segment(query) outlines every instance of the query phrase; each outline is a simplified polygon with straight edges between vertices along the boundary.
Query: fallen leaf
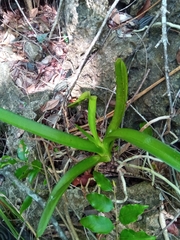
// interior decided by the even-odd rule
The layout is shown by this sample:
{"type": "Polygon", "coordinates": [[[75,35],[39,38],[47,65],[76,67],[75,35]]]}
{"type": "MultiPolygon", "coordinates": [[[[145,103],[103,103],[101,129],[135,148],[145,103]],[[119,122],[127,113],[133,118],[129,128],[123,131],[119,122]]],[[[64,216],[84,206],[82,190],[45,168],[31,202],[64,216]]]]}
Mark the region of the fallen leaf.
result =
{"type": "MultiPolygon", "coordinates": [[[[72,183],[74,186],[80,186],[78,185],[86,186],[88,182],[89,179],[94,177],[93,176],[90,172],[89,174],[89,171],[85,171],[84,174],[81,175],[75,179],[74,180],[72,183]]],[[[89,186],[93,186],[95,185],[95,181],[94,180],[90,180],[89,185],[89,186]]]]}
{"type": "Polygon", "coordinates": [[[31,18],[35,18],[37,16],[38,12],[38,8],[33,8],[29,13],[29,17],[31,18]]]}
{"type": "Polygon", "coordinates": [[[54,108],[58,105],[59,101],[59,99],[54,99],[49,101],[41,107],[41,111],[44,112],[48,110],[50,110],[54,108]]]}
{"type": "MultiPolygon", "coordinates": [[[[179,236],[179,231],[175,223],[176,222],[173,223],[167,228],[168,232],[176,236],[179,236]]],[[[166,221],[167,226],[170,222],[170,220],[166,220],[166,221]]]]}

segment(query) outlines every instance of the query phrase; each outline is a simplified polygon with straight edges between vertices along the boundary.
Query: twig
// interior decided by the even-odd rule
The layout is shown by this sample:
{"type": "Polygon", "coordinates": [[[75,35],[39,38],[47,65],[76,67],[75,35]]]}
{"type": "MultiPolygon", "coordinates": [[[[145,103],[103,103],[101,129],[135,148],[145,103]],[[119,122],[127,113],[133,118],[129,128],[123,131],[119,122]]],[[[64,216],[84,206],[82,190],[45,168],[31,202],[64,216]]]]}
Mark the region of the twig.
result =
{"type": "Polygon", "coordinates": [[[103,29],[106,24],[107,20],[108,20],[109,16],[113,10],[116,6],[119,1],[120,0],[115,0],[114,2],[107,13],[105,18],[104,19],[104,20],[99,30],[94,38],[92,42],[87,50],[84,55],[84,58],[81,63],[78,69],[77,70],[76,74],[70,79],[70,85],[68,89],[70,93],[71,91],[74,87],[76,83],[76,82],[78,79],[85,64],[87,60],[87,58],[90,53],[96,42],[99,38],[103,29]]]}
{"type": "Polygon", "coordinates": [[[68,200],[66,196],[66,194],[61,197],[63,197],[64,205],[63,204],[64,210],[64,214],[65,214],[68,225],[68,229],[69,228],[71,232],[70,233],[72,237],[73,240],[79,240],[79,238],[72,223],[72,221],[69,214],[68,207],[68,200]]]}
{"type": "Polygon", "coordinates": [[[55,20],[49,35],[48,39],[50,40],[55,29],[56,25],[57,25],[60,18],[60,14],[61,8],[63,1],[64,0],[60,0],[60,1],[57,13],[55,20]]]}
{"type": "MultiPolygon", "coordinates": [[[[179,188],[178,188],[166,178],[160,174],[149,168],[144,167],[131,164],[127,164],[125,163],[132,160],[132,158],[128,158],[130,159],[126,159],[125,161],[121,162],[117,161],[121,164],[120,165],[117,170],[118,171],[124,166],[130,167],[141,170],[142,171],[148,172],[152,174],[153,175],[154,175],[162,180],[175,190],[175,192],[179,195],[180,195],[180,191],[179,188]]],[[[138,156],[141,157],[145,157],[143,156],[138,156]]],[[[146,156],[145,156],[146,158],[148,157],[146,156]]],[[[150,156],[149,157],[150,159],[150,156]]]]}
{"type": "Polygon", "coordinates": [[[27,18],[24,13],[17,0],[15,0],[16,3],[21,13],[25,19],[32,30],[35,34],[36,37],[37,35],[37,33],[36,32],[27,18]]]}
{"type": "Polygon", "coordinates": [[[143,81],[142,79],[141,83],[135,93],[133,97],[129,100],[127,104],[127,109],[131,103],[135,101],[134,100],[137,95],[142,87],[142,86],[144,82],[147,78],[148,75],[150,71],[150,69],[148,69],[144,77],[143,76],[143,81]]]}
{"type": "Polygon", "coordinates": [[[164,211],[164,205],[162,200],[161,203],[161,204],[159,216],[159,221],[160,225],[163,230],[163,232],[164,240],[170,240],[168,235],[168,231],[167,231],[165,218],[164,211]]]}
{"type": "Polygon", "coordinates": [[[167,46],[168,42],[167,35],[167,26],[166,21],[167,5],[167,0],[162,0],[161,12],[162,16],[162,41],[164,48],[164,61],[165,71],[165,75],[167,90],[167,94],[169,99],[170,113],[171,117],[173,114],[173,108],[171,92],[169,78],[169,72],[168,59],[167,46]]]}
{"type": "MultiPolygon", "coordinates": [[[[162,229],[158,235],[159,236],[163,233],[165,229],[166,229],[173,224],[174,221],[177,221],[177,219],[180,215],[180,211],[178,211],[178,212],[175,216],[168,224],[169,225],[167,225],[162,229]]],[[[160,190],[161,190],[161,189],[160,188],[160,190]]]]}
{"type": "Polygon", "coordinates": [[[121,204],[127,201],[128,198],[127,189],[125,178],[124,179],[123,173],[119,167],[118,169],[118,178],[120,178],[122,183],[122,187],[124,195],[124,199],[122,200],[116,200],[118,199],[115,200],[117,204],[121,204]]]}
{"type": "MultiPolygon", "coordinates": [[[[180,30],[180,25],[169,22],[166,22],[166,25],[172,28],[174,28],[180,30]]],[[[144,30],[149,28],[148,24],[147,26],[146,26],[142,28],[137,30],[134,30],[132,31],[136,33],[140,32],[144,31],[144,30]]],[[[158,27],[162,26],[162,22],[157,22],[153,24],[152,23],[151,27],[158,27]]],[[[160,42],[156,45],[156,49],[158,47],[161,42],[160,42]]]]}
{"type": "Polygon", "coordinates": [[[154,123],[162,120],[166,120],[170,118],[170,116],[168,115],[166,116],[161,116],[154,119],[146,123],[140,130],[140,132],[142,132],[147,128],[154,123]]]}
{"type": "MultiPolygon", "coordinates": [[[[24,192],[31,197],[44,209],[46,202],[39,196],[31,190],[24,184],[17,179],[11,172],[7,170],[9,168],[3,168],[0,172],[1,173],[9,178],[12,182],[14,184],[22,191],[24,192]]],[[[65,235],[55,218],[52,215],[51,220],[51,221],[55,229],[59,235],[59,237],[63,240],[67,240],[67,239],[65,235]]]]}

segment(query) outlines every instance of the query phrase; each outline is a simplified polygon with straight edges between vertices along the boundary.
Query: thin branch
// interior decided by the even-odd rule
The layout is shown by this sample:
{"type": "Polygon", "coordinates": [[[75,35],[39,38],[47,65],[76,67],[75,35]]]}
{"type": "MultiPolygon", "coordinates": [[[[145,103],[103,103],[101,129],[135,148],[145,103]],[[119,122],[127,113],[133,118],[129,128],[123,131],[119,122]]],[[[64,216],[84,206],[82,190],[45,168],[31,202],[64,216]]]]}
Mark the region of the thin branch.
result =
{"type": "Polygon", "coordinates": [[[25,19],[32,30],[34,33],[36,37],[37,35],[37,34],[33,27],[26,16],[25,15],[17,0],[15,0],[16,3],[21,13],[25,19]]]}
{"type": "Polygon", "coordinates": [[[63,0],[60,0],[60,1],[57,13],[55,20],[50,33],[48,39],[50,40],[55,29],[55,28],[59,21],[60,17],[61,5],[62,7],[63,0]]]}
{"type": "Polygon", "coordinates": [[[165,72],[166,84],[167,90],[167,94],[169,99],[170,113],[171,117],[173,114],[173,108],[171,92],[169,77],[169,72],[168,59],[167,46],[168,42],[167,33],[166,16],[167,10],[167,0],[162,0],[161,12],[162,16],[162,41],[164,49],[164,60],[165,72]]]}

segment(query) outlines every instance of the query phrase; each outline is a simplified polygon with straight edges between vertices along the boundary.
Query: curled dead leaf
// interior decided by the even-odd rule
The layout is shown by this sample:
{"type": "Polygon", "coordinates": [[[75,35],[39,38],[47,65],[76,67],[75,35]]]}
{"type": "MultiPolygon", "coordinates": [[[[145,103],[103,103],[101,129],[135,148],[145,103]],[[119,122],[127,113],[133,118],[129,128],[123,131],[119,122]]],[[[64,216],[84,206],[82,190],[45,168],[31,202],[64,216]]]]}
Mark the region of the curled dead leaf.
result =
{"type": "MultiPolygon", "coordinates": [[[[175,222],[173,223],[167,228],[168,232],[176,236],[179,236],[179,230],[176,225],[175,222]]],[[[166,220],[166,221],[167,226],[170,222],[170,220],[166,220]]]]}
{"type": "Polygon", "coordinates": [[[50,110],[54,108],[58,105],[59,101],[59,99],[54,99],[49,101],[41,107],[41,111],[44,112],[48,110],[50,110]]]}

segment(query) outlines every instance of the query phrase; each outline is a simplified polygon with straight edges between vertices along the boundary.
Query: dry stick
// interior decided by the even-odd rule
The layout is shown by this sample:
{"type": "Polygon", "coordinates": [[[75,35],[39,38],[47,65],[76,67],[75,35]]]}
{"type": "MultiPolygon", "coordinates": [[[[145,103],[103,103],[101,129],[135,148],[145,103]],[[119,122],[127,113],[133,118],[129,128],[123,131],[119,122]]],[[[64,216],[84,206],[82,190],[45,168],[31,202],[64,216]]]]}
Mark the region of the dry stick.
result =
{"type": "MultiPolygon", "coordinates": [[[[142,91],[134,97],[133,98],[133,102],[131,97],[131,99],[127,101],[127,105],[134,102],[141,97],[147,93],[155,87],[161,83],[165,80],[165,77],[160,78],[158,81],[157,81],[148,87],[144,90],[142,91]]],[[[178,67],[172,70],[169,74],[169,76],[171,76],[178,72],[179,70],[180,72],[180,66],[178,66],[178,67]]],[[[109,118],[113,116],[114,112],[114,110],[110,112],[106,115],[106,118],[109,118]]],[[[104,117],[100,117],[102,118],[97,119],[96,123],[98,123],[102,121],[103,121],[104,117]]],[[[69,130],[69,132],[73,132],[77,131],[77,128],[72,128],[74,129],[69,130]]],[[[84,124],[86,125],[81,126],[81,128],[85,128],[88,127],[88,124],[84,124]]]]}
{"type": "Polygon", "coordinates": [[[169,100],[170,110],[170,114],[172,117],[173,113],[173,108],[171,92],[169,78],[169,72],[168,59],[167,46],[168,42],[167,35],[167,26],[166,21],[167,5],[167,0],[162,0],[161,12],[162,16],[162,36],[161,40],[163,44],[164,50],[164,59],[165,73],[166,85],[167,89],[167,93],[169,100]]]}
{"type": "Polygon", "coordinates": [[[50,40],[54,31],[56,26],[58,23],[60,16],[61,7],[63,2],[63,0],[60,0],[60,1],[57,13],[55,20],[50,33],[48,39],[50,40]]]}
{"type": "Polygon", "coordinates": [[[173,225],[171,224],[175,221],[177,221],[177,219],[180,215],[180,211],[178,211],[178,212],[175,216],[170,222],[169,224],[165,226],[165,228],[160,231],[157,237],[161,235],[165,229],[166,229],[171,225],[173,225]]]}
{"type": "Polygon", "coordinates": [[[17,0],[15,0],[16,3],[21,13],[25,19],[32,30],[34,33],[36,37],[37,35],[37,34],[33,27],[26,16],[25,15],[17,0]]]}
{"type": "Polygon", "coordinates": [[[142,81],[134,95],[128,102],[126,105],[127,109],[131,103],[134,102],[135,97],[137,96],[144,82],[147,78],[148,75],[150,71],[150,69],[148,69],[142,81]]]}
{"type": "Polygon", "coordinates": [[[119,1],[120,0],[115,0],[114,2],[107,13],[105,18],[104,19],[104,20],[99,30],[93,40],[91,44],[87,50],[84,55],[84,59],[82,61],[75,75],[75,76],[72,77],[71,80],[69,88],[68,87],[69,92],[73,89],[76,83],[76,81],[77,81],[84,66],[87,60],[87,58],[95,44],[99,38],[103,29],[106,24],[107,20],[108,20],[109,16],[113,10],[116,6],[119,1]]]}

